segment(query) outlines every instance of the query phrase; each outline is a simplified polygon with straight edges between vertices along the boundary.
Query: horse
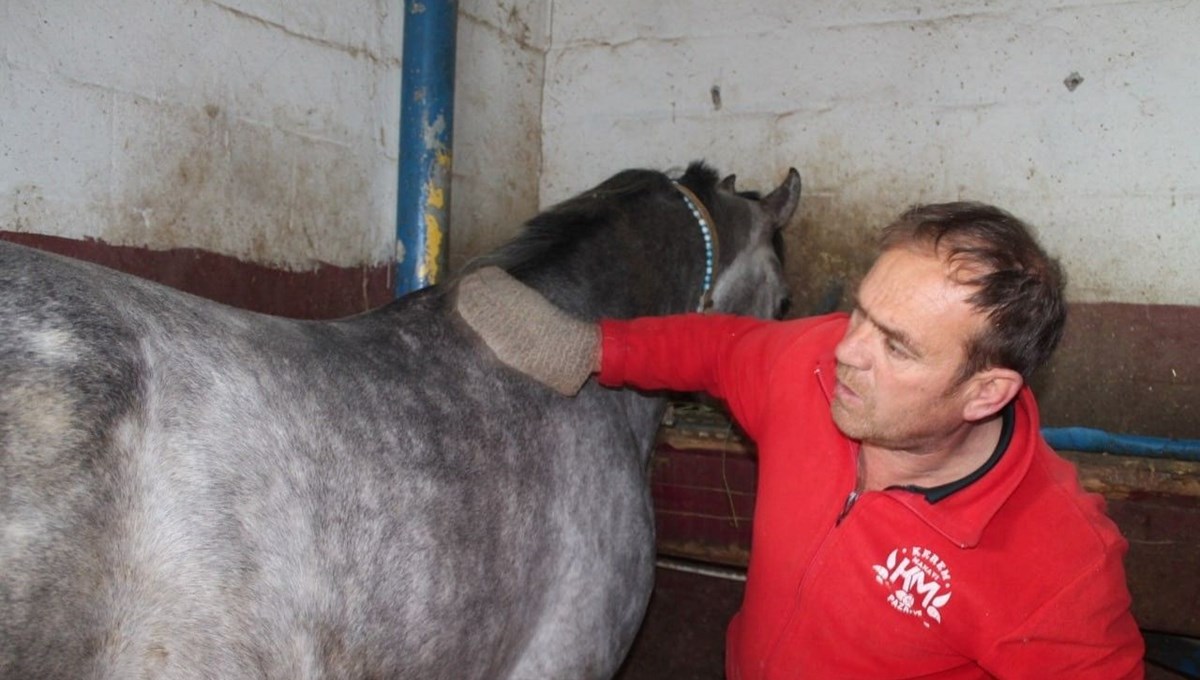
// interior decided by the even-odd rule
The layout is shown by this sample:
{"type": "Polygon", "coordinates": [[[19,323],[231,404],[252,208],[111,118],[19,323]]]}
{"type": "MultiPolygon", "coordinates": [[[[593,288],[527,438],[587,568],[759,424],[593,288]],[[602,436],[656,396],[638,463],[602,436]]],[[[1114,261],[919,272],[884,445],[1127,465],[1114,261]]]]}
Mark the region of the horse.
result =
{"type": "MultiPolygon", "coordinates": [[[[406,295],[372,312],[330,321],[291,320],[234,309],[104,268],[5,243],[0,259],[0,678],[605,678],[615,674],[639,627],[652,589],[655,544],[647,465],[664,395],[604,389],[590,381],[576,398],[565,398],[499,363],[453,310],[455,279],[406,295]]],[[[773,316],[787,295],[774,242],[798,204],[800,183],[795,170],[767,196],[739,191],[704,163],[692,163],[676,181],[662,172],[629,169],[531,219],[512,241],[463,269],[498,264],[580,319],[690,312],[705,306],[724,312],[773,316]]]]}

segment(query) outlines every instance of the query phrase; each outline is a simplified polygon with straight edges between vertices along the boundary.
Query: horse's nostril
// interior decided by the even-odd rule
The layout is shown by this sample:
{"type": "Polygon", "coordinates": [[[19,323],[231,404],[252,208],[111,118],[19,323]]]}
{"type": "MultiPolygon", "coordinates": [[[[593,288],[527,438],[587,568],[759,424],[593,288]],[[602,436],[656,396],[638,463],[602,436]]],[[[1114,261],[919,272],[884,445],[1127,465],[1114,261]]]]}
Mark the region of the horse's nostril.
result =
{"type": "Polygon", "coordinates": [[[790,296],[785,296],[780,300],[775,318],[780,319],[784,318],[790,311],[792,306],[792,300],[790,296]]]}

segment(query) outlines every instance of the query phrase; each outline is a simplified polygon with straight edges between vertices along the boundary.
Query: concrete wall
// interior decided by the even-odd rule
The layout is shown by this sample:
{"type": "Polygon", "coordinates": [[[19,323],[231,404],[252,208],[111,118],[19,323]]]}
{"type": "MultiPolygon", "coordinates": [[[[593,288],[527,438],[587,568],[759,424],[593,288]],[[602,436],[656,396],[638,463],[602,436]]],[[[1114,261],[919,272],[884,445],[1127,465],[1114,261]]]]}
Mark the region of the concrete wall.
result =
{"type": "Polygon", "coordinates": [[[538,184],[541,171],[540,122],[543,107],[542,78],[550,36],[551,5],[549,0],[513,0],[509,2],[461,1],[459,7],[455,127],[449,266],[453,271],[473,256],[488,251],[516,233],[520,225],[538,211],[538,184]]]}
{"type": "Polygon", "coordinates": [[[971,198],[997,203],[1040,227],[1042,238],[1066,261],[1073,301],[1200,304],[1200,237],[1200,139],[1192,133],[1200,114],[1200,88],[1196,88],[1194,27],[1200,24],[1200,3],[1154,1],[1029,3],[1012,0],[944,0],[923,3],[760,0],[752,3],[616,0],[604,3],[559,3],[555,7],[552,47],[548,55],[543,130],[543,202],[558,201],[620,165],[670,166],[701,156],[755,184],[775,182],[790,164],[800,168],[806,191],[794,243],[800,251],[823,260],[812,275],[795,270],[797,281],[812,285],[860,266],[864,236],[913,202],[971,198]]]}
{"type": "MultiPolygon", "coordinates": [[[[337,316],[376,306],[391,298],[390,267],[394,243],[403,17],[403,0],[301,0],[283,3],[254,0],[138,0],[97,2],[12,0],[0,8],[0,237],[100,262],[231,304],[294,316],[337,316]]],[[[474,0],[460,3],[458,79],[451,266],[499,243],[536,211],[540,155],[541,78],[549,35],[549,2],[542,0],[491,3],[474,0]]]]}
{"type": "Polygon", "coordinates": [[[285,268],[308,268],[319,262],[351,267],[385,260],[393,249],[401,13],[382,0],[344,2],[333,12],[320,0],[285,3],[245,0],[10,1],[3,3],[0,36],[4,51],[0,66],[0,224],[2,228],[156,249],[194,248],[285,268]]]}
{"type": "MultiPolygon", "coordinates": [[[[909,203],[969,197],[996,202],[1041,227],[1043,239],[1066,260],[1076,302],[1200,303],[1200,240],[1190,235],[1200,216],[1200,142],[1189,132],[1200,111],[1189,31],[1200,19],[1200,4],[1166,2],[1043,4],[949,0],[931,3],[751,3],[616,0],[606,3],[472,0],[461,4],[451,267],[501,241],[535,211],[628,166],[670,167],[702,156],[755,185],[775,182],[789,164],[803,171],[807,191],[792,246],[806,260],[792,274],[806,291],[861,267],[865,236],[909,203]]],[[[400,2],[209,0],[101,2],[12,0],[0,8],[0,229],[156,249],[193,248],[290,270],[378,265],[392,256],[401,23],[400,2]]]]}
{"type": "Polygon", "coordinates": [[[1200,115],[1194,27],[1200,24],[1200,3],[1146,0],[1028,3],[1015,0],[939,0],[921,3],[760,0],[755,2],[614,0],[606,3],[556,3],[543,93],[541,202],[554,203],[627,166],[677,167],[699,157],[739,176],[739,186],[771,186],[795,165],[806,183],[798,217],[787,233],[788,271],[798,314],[822,311],[847,296],[872,260],[874,232],[910,204],[972,198],[998,204],[1032,223],[1067,268],[1072,313],[1063,347],[1036,383],[1049,425],[1081,425],[1163,436],[1200,438],[1200,361],[1194,350],[1200,327],[1200,139],[1193,132],[1200,115]]]}

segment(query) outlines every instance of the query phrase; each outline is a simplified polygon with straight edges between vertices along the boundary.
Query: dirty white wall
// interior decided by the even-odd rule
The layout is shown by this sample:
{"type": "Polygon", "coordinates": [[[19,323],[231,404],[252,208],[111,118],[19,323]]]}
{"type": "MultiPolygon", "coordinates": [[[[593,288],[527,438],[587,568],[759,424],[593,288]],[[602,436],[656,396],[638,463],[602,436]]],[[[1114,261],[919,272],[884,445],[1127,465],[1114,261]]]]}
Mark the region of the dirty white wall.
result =
{"type": "MultiPolygon", "coordinates": [[[[284,3],[262,0],[54,0],[4,0],[0,12],[0,229],[158,249],[195,248],[277,267],[303,271],[321,262],[347,267],[387,261],[393,255],[403,20],[403,0],[300,0],[284,3]]],[[[452,264],[496,244],[537,210],[542,74],[549,35],[549,1],[460,2],[451,251],[452,264]]]]}
{"type": "Polygon", "coordinates": [[[0,11],[0,228],[154,248],[196,248],[277,266],[304,268],[318,260],[344,266],[383,260],[393,252],[402,11],[383,0],[273,2],[266,0],[55,0],[5,0],[0,11]]]}
{"type": "Polygon", "coordinates": [[[879,227],[910,203],[968,198],[997,203],[1038,226],[1045,243],[1065,260],[1072,300],[1200,304],[1200,117],[1199,2],[1153,0],[1044,2],[968,0],[854,2],[767,0],[736,4],[715,0],[613,0],[603,3],[555,2],[543,102],[541,202],[552,203],[591,185],[622,166],[670,167],[700,156],[739,176],[739,186],[777,182],[790,164],[800,169],[805,182],[801,226],[808,231],[800,248],[842,267],[864,241],[863,230],[879,227]],[[1065,82],[1075,74],[1082,80],[1071,89],[1065,82]]]}
{"type": "Polygon", "coordinates": [[[472,256],[490,250],[515,233],[520,224],[537,212],[541,155],[540,138],[543,74],[550,35],[550,0],[512,0],[506,3],[489,0],[464,0],[459,4],[451,222],[449,265],[453,271],[472,256]]]}
{"type": "MultiPolygon", "coordinates": [[[[1191,132],[1200,113],[1192,29],[1200,23],[1200,2],[1172,1],[1042,3],[963,1],[897,3],[682,0],[583,2],[465,0],[460,6],[450,267],[508,237],[538,207],[560,200],[627,166],[671,167],[704,157],[750,186],[776,182],[789,164],[802,170],[806,189],[792,251],[820,258],[830,272],[854,264],[868,233],[912,202],[973,198],[999,203],[1039,226],[1044,240],[1066,260],[1074,300],[1199,304],[1200,140],[1191,132]]],[[[99,2],[7,0],[0,13],[0,228],[161,248],[192,247],[289,268],[381,262],[392,256],[402,20],[401,1],[136,0],[99,2]]]]}

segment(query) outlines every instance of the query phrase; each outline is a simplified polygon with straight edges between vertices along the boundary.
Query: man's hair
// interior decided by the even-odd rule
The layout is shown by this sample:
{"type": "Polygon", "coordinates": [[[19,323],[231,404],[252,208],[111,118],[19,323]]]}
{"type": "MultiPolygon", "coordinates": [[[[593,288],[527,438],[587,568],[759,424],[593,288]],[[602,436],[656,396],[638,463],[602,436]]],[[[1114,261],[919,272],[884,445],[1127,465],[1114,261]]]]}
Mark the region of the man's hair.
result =
{"type": "Polygon", "coordinates": [[[988,319],[986,329],[967,341],[966,359],[960,373],[960,382],[988,367],[997,366],[1018,371],[1026,380],[1048,360],[1062,337],[1067,311],[1064,296],[1064,276],[1058,263],[1041,248],[1025,223],[999,208],[976,202],[954,202],[914,206],[882,231],[880,242],[882,251],[898,247],[930,246],[953,267],[953,274],[958,282],[978,288],[967,300],[988,319]]]}

